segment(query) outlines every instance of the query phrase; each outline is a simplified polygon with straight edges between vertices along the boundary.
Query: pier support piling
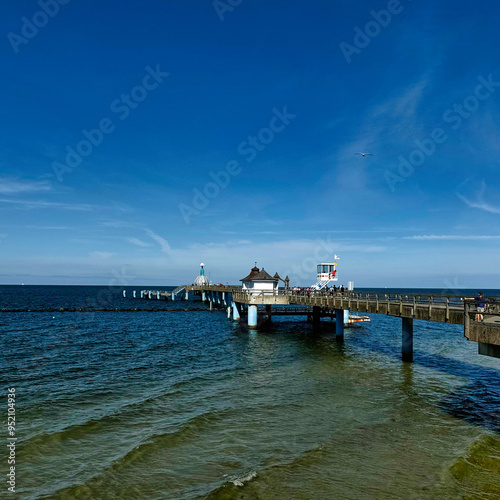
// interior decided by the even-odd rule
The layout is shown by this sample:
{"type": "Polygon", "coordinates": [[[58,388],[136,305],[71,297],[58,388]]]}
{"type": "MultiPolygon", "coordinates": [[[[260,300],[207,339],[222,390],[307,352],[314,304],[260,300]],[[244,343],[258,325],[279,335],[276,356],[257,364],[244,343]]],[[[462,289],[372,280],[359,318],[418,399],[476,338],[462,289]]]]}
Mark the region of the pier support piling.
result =
{"type": "Polygon", "coordinates": [[[189,299],[189,292],[187,289],[185,292],[185,301],[188,301],[189,299]]]}
{"type": "Polygon", "coordinates": [[[313,324],[314,329],[320,325],[320,318],[321,308],[318,306],[313,306],[312,316],[313,324]]]}
{"type": "Polygon", "coordinates": [[[202,302],[205,302],[206,300],[206,295],[205,291],[202,291],[201,294],[201,298],[202,302]]]}
{"type": "Polygon", "coordinates": [[[344,324],[349,323],[350,315],[350,311],[348,310],[344,310],[344,324]]]}
{"type": "Polygon", "coordinates": [[[266,307],[266,311],[267,321],[272,321],[272,309],[270,304],[267,304],[266,307]]]}
{"type": "Polygon", "coordinates": [[[335,309],[336,327],[336,337],[337,341],[341,341],[341,343],[344,339],[344,310],[342,309],[335,309]]]}
{"type": "Polygon", "coordinates": [[[413,318],[408,318],[402,317],[402,360],[405,362],[413,362],[413,318]]]}
{"type": "Polygon", "coordinates": [[[172,301],[175,301],[175,295],[172,291],[171,296],[172,301]]]}
{"type": "Polygon", "coordinates": [[[232,301],[233,316],[233,320],[235,321],[239,321],[240,319],[240,314],[239,312],[237,303],[233,302],[232,301]]]}
{"type": "Polygon", "coordinates": [[[249,304],[248,307],[248,327],[251,329],[255,329],[257,326],[257,305],[253,305],[249,304]]]}
{"type": "Polygon", "coordinates": [[[134,290],[133,293],[133,298],[136,298],[136,290],[134,290]]]}

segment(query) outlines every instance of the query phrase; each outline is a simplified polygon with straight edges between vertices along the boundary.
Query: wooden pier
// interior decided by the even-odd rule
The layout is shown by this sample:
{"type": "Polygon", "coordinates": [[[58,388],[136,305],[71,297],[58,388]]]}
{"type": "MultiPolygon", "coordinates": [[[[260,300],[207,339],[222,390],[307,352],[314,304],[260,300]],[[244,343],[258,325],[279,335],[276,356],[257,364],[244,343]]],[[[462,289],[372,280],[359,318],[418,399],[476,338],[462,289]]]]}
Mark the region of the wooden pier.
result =
{"type": "Polygon", "coordinates": [[[200,295],[202,300],[209,302],[210,310],[217,308],[226,309],[228,318],[239,321],[242,315],[246,315],[249,328],[256,328],[259,313],[269,319],[274,315],[306,315],[316,324],[324,317],[335,318],[337,340],[344,341],[344,324],[349,323],[347,310],[362,313],[381,314],[402,319],[402,358],[406,361],[413,361],[413,320],[421,320],[460,325],[464,325],[464,335],[468,340],[477,342],[479,354],[500,358],[500,298],[490,298],[486,305],[483,321],[478,321],[475,301],[456,295],[394,294],[383,294],[359,292],[303,291],[282,290],[266,291],[258,293],[242,289],[238,286],[207,285],[201,286],[183,285],[170,292],[152,291],[146,290],[141,292],[141,298],[170,299],[174,300],[178,294],[187,299],[191,291],[200,295]],[[302,306],[295,309],[283,306],[302,306]]]}

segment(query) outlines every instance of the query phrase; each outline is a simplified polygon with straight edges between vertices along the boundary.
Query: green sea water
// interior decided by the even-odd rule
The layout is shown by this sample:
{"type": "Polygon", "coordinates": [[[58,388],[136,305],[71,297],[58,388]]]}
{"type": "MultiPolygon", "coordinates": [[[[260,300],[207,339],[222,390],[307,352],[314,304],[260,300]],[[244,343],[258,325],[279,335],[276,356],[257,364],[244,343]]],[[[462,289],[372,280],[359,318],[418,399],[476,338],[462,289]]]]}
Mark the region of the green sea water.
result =
{"type": "MultiPolygon", "coordinates": [[[[228,321],[224,313],[199,310],[199,302],[172,305],[173,310],[160,312],[101,312],[86,316],[81,313],[3,313],[1,317],[2,387],[16,386],[17,401],[16,498],[94,499],[500,499],[500,360],[479,356],[476,345],[467,341],[458,326],[415,321],[415,363],[400,362],[401,322],[395,318],[373,315],[370,324],[346,330],[344,344],[336,342],[333,322],[323,321],[318,331],[301,318],[276,318],[271,326],[251,332],[244,325],[228,321]]],[[[5,485],[0,492],[0,498],[13,498],[5,485]]],[[[6,471],[6,458],[2,457],[2,476],[6,471]]]]}

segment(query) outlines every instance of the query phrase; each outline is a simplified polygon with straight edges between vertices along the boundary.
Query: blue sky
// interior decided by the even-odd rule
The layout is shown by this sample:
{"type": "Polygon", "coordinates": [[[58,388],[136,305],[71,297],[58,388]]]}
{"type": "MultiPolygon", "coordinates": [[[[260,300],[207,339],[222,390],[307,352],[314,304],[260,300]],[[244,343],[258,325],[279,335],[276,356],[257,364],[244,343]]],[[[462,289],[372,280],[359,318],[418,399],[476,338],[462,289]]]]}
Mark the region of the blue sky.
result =
{"type": "Polygon", "coordinates": [[[256,262],[272,273],[289,274],[294,283],[313,284],[316,261],[328,261],[338,253],[341,282],[354,281],[356,286],[465,287],[500,288],[500,179],[500,58],[499,4],[492,1],[362,1],[226,0],[142,1],[10,0],[4,4],[0,27],[3,34],[2,57],[0,200],[0,282],[40,284],[178,284],[193,281],[202,260],[212,281],[236,284],[256,262]]]}

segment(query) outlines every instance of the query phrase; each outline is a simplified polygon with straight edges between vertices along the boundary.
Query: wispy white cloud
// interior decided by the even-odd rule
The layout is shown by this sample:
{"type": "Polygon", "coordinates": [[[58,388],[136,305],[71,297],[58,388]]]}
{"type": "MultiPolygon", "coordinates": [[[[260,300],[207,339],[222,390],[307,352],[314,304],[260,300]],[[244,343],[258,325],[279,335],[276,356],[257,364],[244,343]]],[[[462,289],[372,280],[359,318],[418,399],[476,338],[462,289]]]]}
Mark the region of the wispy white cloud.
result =
{"type": "Polygon", "coordinates": [[[92,259],[102,260],[100,259],[108,259],[114,256],[115,254],[111,252],[101,251],[94,251],[89,254],[89,257],[92,259]]]}
{"type": "Polygon", "coordinates": [[[51,185],[49,181],[38,181],[16,180],[5,178],[0,178],[0,194],[19,194],[23,193],[44,192],[50,191],[52,189],[51,185]]]}
{"type": "Polygon", "coordinates": [[[488,203],[483,200],[471,200],[462,195],[458,194],[456,195],[471,208],[475,208],[491,213],[496,214],[500,214],[500,207],[495,206],[488,203]]]}
{"type": "Polygon", "coordinates": [[[484,240],[496,240],[500,239],[500,235],[434,235],[415,235],[411,236],[403,237],[403,239],[414,240],[435,240],[456,241],[460,241],[475,240],[479,241],[484,240]]]}
{"type": "Polygon", "coordinates": [[[134,208],[130,205],[129,204],[115,201],[111,201],[111,204],[117,211],[126,213],[135,211],[134,210],[134,208]]]}
{"type": "MultiPolygon", "coordinates": [[[[345,276],[352,273],[344,269],[355,264],[349,261],[355,257],[371,263],[383,255],[387,247],[366,243],[352,244],[326,237],[321,239],[291,239],[282,241],[258,242],[251,240],[236,240],[198,243],[170,249],[168,260],[162,252],[154,252],[146,258],[133,250],[127,254],[124,250],[114,254],[108,251],[91,251],[85,259],[73,255],[62,260],[53,256],[40,256],[35,258],[14,260],[13,271],[17,274],[26,272],[35,275],[101,276],[105,283],[105,277],[110,275],[110,270],[128,266],[131,274],[137,277],[136,283],[144,283],[148,280],[152,282],[160,276],[166,285],[189,283],[197,276],[200,262],[204,262],[210,279],[219,282],[237,283],[240,278],[246,275],[255,262],[272,274],[276,273],[292,275],[296,266],[300,268],[299,278],[306,284],[312,283],[316,276],[316,263],[324,261],[329,261],[334,258],[335,253],[345,258],[341,262],[345,276]]],[[[153,236],[157,234],[152,231],[150,237],[156,241],[153,236]]],[[[97,242],[92,242],[96,249],[97,242]]]]}
{"type": "Polygon", "coordinates": [[[152,245],[134,237],[130,237],[126,240],[130,243],[139,247],[146,248],[144,247],[149,247],[152,245]]]}
{"type": "Polygon", "coordinates": [[[482,181],[479,187],[474,194],[474,200],[459,193],[456,193],[458,198],[459,198],[470,207],[482,210],[491,213],[496,214],[500,214],[500,207],[491,204],[484,200],[485,193],[487,185],[485,181],[482,181]]]}
{"type": "Polygon", "coordinates": [[[137,225],[129,221],[117,220],[105,220],[100,223],[102,227],[119,228],[127,228],[136,227],[137,225]]]}
{"type": "Polygon", "coordinates": [[[52,202],[41,200],[28,200],[0,198],[0,203],[14,205],[18,208],[25,209],[57,209],[79,211],[86,211],[101,210],[105,208],[101,206],[88,204],[77,204],[56,202],[52,202]]]}
{"type": "Polygon", "coordinates": [[[390,97],[383,102],[373,107],[368,114],[368,121],[390,117],[401,119],[413,119],[416,113],[424,92],[431,83],[431,76],[429,72],[425,72],[418,80],[411,84],[401,91],[398,91],[396,95],[390,97]]]}
{"type": "Polygon", "coordinates": [[[60,230],[65,231],[72,230],[76,230],[78,229],[73,226],[46,226],[30,224],[30,225],[23,226],[27,229],[44,230],[60,230]]]}
{"type": "Polygon", "coordinates": [[[393,143],[395,137],[418,137],[424,133],[424,123],[419,117],[419,110],[426,90],[432,83],[432,72],[428,71],[404,87],[394,87],[389,96],[368,107],[360,120],[356,135],[349,141],[343,144],[334,155],[327,161],[336,167],[325,175],[325,183],[332,186],[337,186],[342,192],[359,192],[368,190],[372,184],[370,180],[374,174],[374,168],[380,168],[379,161],[387,161],[387,151],[400,146],[393,143]],[[369,152],[375,156],[364,157],[354,154],[358,152],[369,152]]]}
{"type": "Polygon", "coordinates": [[[145,229],[145,231],[148,235],[149,236],[160,245],[161,251],[162,252],[169,255],[171,252],[171,248],[167,240],[155,233],[151,230],[149,229],[145,229]]]}

